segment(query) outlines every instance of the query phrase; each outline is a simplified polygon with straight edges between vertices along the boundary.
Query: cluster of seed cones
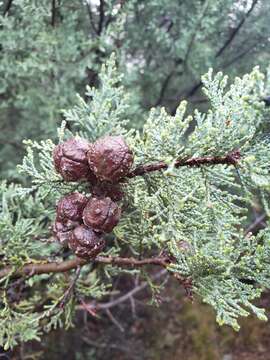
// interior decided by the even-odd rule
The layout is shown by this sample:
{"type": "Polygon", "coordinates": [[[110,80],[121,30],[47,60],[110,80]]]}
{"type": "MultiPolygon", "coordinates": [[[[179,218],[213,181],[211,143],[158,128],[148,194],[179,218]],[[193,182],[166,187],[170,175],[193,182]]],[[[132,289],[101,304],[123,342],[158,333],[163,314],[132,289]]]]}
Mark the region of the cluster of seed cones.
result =
{"type": "Polygon", "coordinates": [[[72,138],[67,141],[56,146],[53,155],[54,163],[56,171],[67,181],[77,181],[85,179],[91,183],[92,187],[92,194],[88,197],[78,192],[74,192],[67,195],[60,200],[57,205],[56,218],[53,229],[54,234],[61,244],[69,247],[77,256],[86,259],[95,257],[105,246],[104,234],[112,231],[119,221],[121,214],[121,209],[117,203],[123,198],[123,193],[121,189],[120,182],[129,172],[133,163],[133,154],[121,136],[108,136],[99,139],[94,143],[88,143],[86,140],[78,138],[72,138]]]}

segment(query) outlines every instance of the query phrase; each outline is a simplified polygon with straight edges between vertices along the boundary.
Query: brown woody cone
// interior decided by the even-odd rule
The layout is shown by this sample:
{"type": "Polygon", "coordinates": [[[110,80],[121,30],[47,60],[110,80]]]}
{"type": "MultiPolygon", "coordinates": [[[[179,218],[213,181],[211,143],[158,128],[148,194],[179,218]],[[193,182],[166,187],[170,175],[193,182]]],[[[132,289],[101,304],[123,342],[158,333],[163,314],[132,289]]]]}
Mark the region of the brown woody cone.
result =
{"type": "Polygon", "coordinates": [[[90,227],[98,231],[104,232],[108,233],[112,231],[114,227],[118,224],[121,214],[121,210],[118,205],[114,202],[108,197],[104,198],[100,198],[92,197],[88,202],[83,212],[83,221],[85,225],[90,227]]]}
{"type": "Polygon", "coordinates": [[[97,140],[94,144],[90,144],[90,148],[88,152],[88,157],[89,165],[91,169],[98,179],[102,181],[117,182],[126,175],[127,175],[131,168],[133,163],[133,155],[127,144],[122,136],[107,136],[97,140]]]}
{"type": "Polygon", "coordinates": [[[76,221],[81,220],[83,211],[88,201],[88,198],[82,194],[78,192],[74,192],[67,195],[60,199],[57,205],[56,213],[58,218],[64,220],[72,220],[76,221]]]}
{"type": "Polygon", "coordinates": [[[76,181],[82,179],[92,179],[93,175],[89,167],[87,157],[87,153],[89,149],[89,144],[86,140],[78,138],[72,138],[56,146],[53,153],[53,158],[56,171],[61,174],[64,180],[69,181],[76,181]]]}
{"type": "Polygon", "coordinates": [[[105,242],[101,234],[96,232],[92,229],[84,225],[80,225],[73,230],[69,241],[69,245],[70,249],[74,252],[76,256],[86,259],[94,258],[102,251],[105,246],[105,242]]]}

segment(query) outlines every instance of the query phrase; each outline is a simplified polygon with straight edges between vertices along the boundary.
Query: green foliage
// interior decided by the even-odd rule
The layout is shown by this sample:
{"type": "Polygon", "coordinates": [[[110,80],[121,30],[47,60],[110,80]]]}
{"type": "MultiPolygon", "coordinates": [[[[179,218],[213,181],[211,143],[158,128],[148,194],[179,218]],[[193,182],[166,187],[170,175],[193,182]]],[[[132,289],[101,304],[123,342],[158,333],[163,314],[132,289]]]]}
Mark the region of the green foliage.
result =
{"type": "Polygon", "coordinates": [[[1,150],[1,177],[8,174],[18,180],[13,164],[22,152],[21,139],[26,138],[27,153],[18,169],[24,186],[2,182],[0,186],[0,242],[1,270],[8,267],[11,271],[0,279],[0,345],[6,349],[40,336],[58,327],[71,327],[77,305],[98,301],[114,293],[112,286],[115,277],[122,274],[137,275],[147,280],[154,293],[159,293],[145,272],[133,269],[122,268],[114,264],[97,266],[90,263],[83,267],[74,288],[70,288],[75,276],[73,272],[14,277],[14,272],[29,263],[39,264],[73,258],[72,254],[61,248],[50,233],[55,214],[55,203],[62,195],[75,190],[89,194],[92,190],[87,182],[67,183],[53,170],[52,153],[57,141],[57,124],[64,119],[58,133],[59,143],[72,136],[80,136],[92,141],[106,134],[123,134],[134,154],[135,166],[160,161],[169,165],[167,170],[133,178],[124,184],[123,214],[120,223],[108,237],[107,246],[102,255],[116,255],[149,257],[167,252],[174,261],[167,268],[168,272],[192,281],[192,292],[215,309],[219,324],[227,324],[238,330],[238,317],[253,313],[263,320],[267,319],[263,311],[253,303],[270,284],[269,192],[270,188],[269,161],[269,112],[261,100],[270,90],[269,74],[263,75],[269,55],[265,50],[269,40],[267,17],[268,2],[261,0],[253,12],[247,2],[209,0],[205,2],[194,0],[188,2],[153,0],[145,2],[134,0],[125,2],[105,1],[104,22],[99,7],[90,3],[92,17],[88,20],[87,2],[66,1],[53,12],[46,1],[14,0],[9,13],[1,17],[1,63],[0,67],[1,125],[0,143],[5,145],[1,150]],[[222,165],[185,167],[175,168],[176,161],[206,156],[225,156],[237,150],[242,156],[236,165],[222,165]],[[246,232],[256,204],[265,210],[266,228],[254,235],[246,232]],[[240,76],[256,63],[262,64],[262,73],[257,66],[248,74],[231,81],[216,69],[224,69],[231,74],[240,76]],[[200,84],[204,87],[199,99],[207,102],[208,109],[192,110],[200,84]],[[243,19],[237,36],[228,41],[243,19]],[[122,74],[116,71],[116,58],[122,74]],[[113,48],[117,54],[109,57],[113,48]],[[96,76],[100,69],[98,87],[96,76]],[[199,76],[213,66],[203,77],[199,76]],[[199,81],[198,89],[191,92],[199,81]],[[107,58],[106,66],[100,64],[107,58]]]}
{"type": "MultiPolygon", "coordinates": [[[[102,69],[99,89],[91,89],[91,100],[89,104],[81,99],[73,109],[65,112],[66,119],[73,122],[78,134],[92,140],[106,134],[123,133],[134,153],[136,165],[165,160],[169,165],[168,170],[131,179],[125,186],[127,208],[104,254],[120,254],[128,251],[131,255],[150,256],[163,251],[169,252],[175,261],[168,266],[168,271],[192,279],[192,291],[216,309],[218,324],[228,324],[238,330],[238,317],[254,312],[259,319],[266,320],[264,310],[253,305],[253,300],[259,297],[263,290],[270,287],[269,257],[270,253],[269,229],[259,232],[257,236],[246,234],[245,230],[251,209],[255,200],[254,189],[258,190],[267,213],[270,183],[269,170],[269,156],[270,144],[263,131],[264,120],[269,114],[260,99],[264,95],[265,83],[263,74],[256,67],[250,74],[236,80],[228,87],[228,78],[220,73],[214,76],[211,69],[203,78],[205,92],[212,106],[207,113],[195,112],[193,117],[185,114],[187,104],[182,101],[173,117],[163,109],[152,109],[141,133],[125,129],[129,105],[112,57],[102,69]],[[237,167],[225,165],[174,168],[175,161],[202,156],[223,156],[237,149],[242,157],[237,167]],[[183,248],[180,242],[185,242],[189,246],[183,248]]],[[[1,212],[0,231],[3,266],[11,265],[14,270],[29,262],[41,262],[47,259],[61,260],[64,252],[50,237],[50,228],[53,217],[55,201],[63,194],[77,189],[89,193],[87,183],[76,184],[64,182],[55,172],[52,162],[53,143],[49,140],[38,143],[28,140],[28,153],[18,170],[31,177],[33,186],[28,189],[2,183],[1,188],[1,212]]],[[[63,274],[37,275],[24,281],[29,289],[26,295],[21,293],[15,303],[11,301],[16,283],[11,276],[12,272],[2,280],[1,299],[2,303],[1,318],[1,343],[6,347],[13,346],[18,342],[38,338],[43,331],[49,331],[54,328],[71,326],[76,303],[100,298],[109,293],[113,277],[124,272],[133,275],[133,270],[123,269],[114,265],[100,267],[95,271],[90,264],[83,268],[74,290],[66,301],[65,306],[61,306],[70,282],[63,274]],[[35,310],[35,305],[43,299],[40,311],[35,310]]],[[[70,130],[64,130],[65,122],[59,132],[60,141],[72,135],[70,130]]]]}
{"type": "Polygon", "coordinates": [[[115,60],[115,56],[112,55],[107,64],[107,69],[103,65],[99,76],[100,82],[99,89],[87,87],[86,90],[86,97],[92,100],[88,104],[82,97],[78,96],[78,105],[72,109],[64,112],[64,116],[66,120],[74,125],[74,131],[78,128],[80,136],[87,138],[91,141],[94,141],[98,138],[108,134],[112,135],[119,134],[125,135],[127,131],[125,127],[128,121],[126,117],[129,111],[129,97],[121,82],[122,77],[116,73],[115,60]]]}

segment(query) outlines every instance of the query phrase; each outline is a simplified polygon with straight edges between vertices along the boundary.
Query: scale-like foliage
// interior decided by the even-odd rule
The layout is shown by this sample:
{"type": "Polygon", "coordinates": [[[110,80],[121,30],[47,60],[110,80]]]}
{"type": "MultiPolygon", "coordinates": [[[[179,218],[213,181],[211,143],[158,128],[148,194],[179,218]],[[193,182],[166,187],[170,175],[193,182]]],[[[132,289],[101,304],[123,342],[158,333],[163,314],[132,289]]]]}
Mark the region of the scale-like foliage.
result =
{"type": "MultiPolygon", "coordinates": [[[[134,177],[124,184],[123,217],[111,236],[103,255],[118,255],[122,253],[151,257],[161,252],[169,254],[172,260],[166,268],[170,273],[190,281],[193,292],[217,310],[217,322],[239,328],[237,318],[253,312],[261,319],[266,320],[264,310],[254,305],[253,300],[259,297],[262,291],[270,287],[270,241],[268,228],[255,235],[246,232],[251,210],[255,200],[260,202],[269,216],[270,162],[270,143],[264,131],[264,125],[269,113],[261,99],[264,95],[267,82],[258,68],[227,86],[228,79],[220,73],[214,76],[211,69],[202,79],[205,93],[210,102],[210,110],[205,113],[195,111],[193,116],[185,115],[187,103],[181,102],[174,117],[163,109],[152,109],[142,131],[136,132],[125,128],[129,112],[129,102],[115,67],[115,62],[112,57],[102,70],[99,89],[86,89],[90,99],[89,103],[81,99],[73,109],[65,112],[66,119],[74,124],[74,135],[78,134],[92,141],[106,134],[123,134],[134,154],[136,166],[162,161],[168,164],[167,170],[134,177]],[[177,161],[208,156],[213,157],[226,156],[236,151],[241,157],[234,163],[175,167],[177,161]]],[[[83,304],[88,300],[99,299],[110,291],[113,276],[126,271],[131,275],[138,270],[123,269],[115,264],[101,266],[97,269],[90,264],[83,267],[73,290],[67,295],[69,284],[64,274],[38,275],[21,280],[28,292],[21,290],[11,274],[26,263],[41,263],[49,259],[60,260],[65,256],[73,256],[60,248],[50,236],[50,228],[53,217],[55,202],[61,195],[77,189],[88,194],[91,189],[85,181],[78,184],[64,182],[53,169],[52,154],[55,145],[49,140],[40,143],[28,141],[28,153],[18,170],[32,178],[33,187],[26,189],[16,186],[1,185],[0,251],[3,258],[2,267],[11,266],[10,273],[1,279],[1,323],[0,342],[7,347],[15,345],[17,341],[25,341],[38,338],[41,331],[47,331],[58,326],[70,326],[76,302],[83,304]]],[[[63,126],[59,132],[60,142],[72,135],[70,130],[66,131],[63,126]]]]}

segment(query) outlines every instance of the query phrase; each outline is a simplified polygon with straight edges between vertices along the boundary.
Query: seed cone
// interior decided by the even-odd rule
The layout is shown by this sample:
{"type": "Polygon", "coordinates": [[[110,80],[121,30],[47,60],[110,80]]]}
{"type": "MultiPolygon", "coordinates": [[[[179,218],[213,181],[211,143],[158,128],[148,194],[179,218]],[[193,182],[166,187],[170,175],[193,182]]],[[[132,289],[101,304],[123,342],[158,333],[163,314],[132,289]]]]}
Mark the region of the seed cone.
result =
{"type": "Polygon", "coordinates": [[[82,194],[78,192],[74,192],[67,195],[60,199],[57,205],[57,210],[56,210],[58,218],[64,220],[72,220],[77,221],[81,219],[82,217],[83,210],[86,205],[88,201],[88,198],[82,194]]]}
{"type": "Polygon", "coordinates": [[[56,146],[53,153],[53,158],[56,171],[61,174],[64,180],[69,181],[75,181],[86,178],[91,178],[91,171],[89,168],[87,157],[87,153],[89,149],[89,144],[86,140],[78,138],[72,138],[56,146]]]}
{"type": "Polygon", "coordinates": [[[80,225],[75,228],[72,232],[69,242],[69,248],[74,252],[76,256],[86,259],[93,258],[97,256],[101,252],[105,246],[105,242],[101,234],[96,232],[92,229],[84,225],[80,225]]]}
{"type": "Polygon", "coordinates": [[[90,168],[99,180],[113,182],[117,182],[126,175],[127,175],[130,170],[133,163],[133,155],[131,151],[122,136],[107,136],[97,140],[95,143],[91,144],[88,153],[88,159],[90,168]]]}
{"type": "Polygon", "coordinates": [[[121,214],[121,210],[117,204],[108,197],[102,198],[92,197],[88,202],[83,212],[83,221],[85,225],[90,227],[96,230],[108,233],[112,231],[114,227],[118,224],[121,214]]]}

